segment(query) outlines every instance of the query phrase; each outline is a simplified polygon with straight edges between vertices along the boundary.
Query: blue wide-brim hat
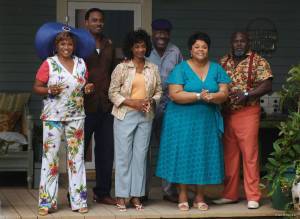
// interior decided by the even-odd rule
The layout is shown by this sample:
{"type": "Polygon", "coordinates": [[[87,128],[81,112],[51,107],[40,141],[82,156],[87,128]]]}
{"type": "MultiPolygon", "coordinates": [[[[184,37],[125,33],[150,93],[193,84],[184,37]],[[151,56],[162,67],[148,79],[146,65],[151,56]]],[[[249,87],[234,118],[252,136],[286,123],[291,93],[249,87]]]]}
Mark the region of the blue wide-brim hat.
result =
{"type": "Polygon", "coordinates": [[[64,31],[68,31],[75,37],[76,43],[74,54],[81,58],[87,58],[94,51],[96,47],[96,43],[94,38],[87,30],[80,28],[74,28],[70,26],[61,23],[53,22],[48,22],[41,26],[37,32],[35,38],[35,46],[37,53],[40,58],[45,59],[50,56],[53,56],[55,49],[54,41],[57,35],[58,34],[64,31]]]}

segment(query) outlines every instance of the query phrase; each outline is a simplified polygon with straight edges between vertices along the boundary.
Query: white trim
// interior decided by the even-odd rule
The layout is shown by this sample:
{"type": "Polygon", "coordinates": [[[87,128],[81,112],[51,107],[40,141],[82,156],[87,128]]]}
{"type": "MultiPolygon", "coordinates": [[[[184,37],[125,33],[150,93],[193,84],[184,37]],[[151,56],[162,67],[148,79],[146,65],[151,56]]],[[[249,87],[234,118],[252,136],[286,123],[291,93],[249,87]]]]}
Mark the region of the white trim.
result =
{"type": "Polygon", "coordinates": [[[69,23],[71,26],[75,26],[75,10],[78,9],[88,9],[93,7],[99,8],[103,10],[120,10],[133,11],[134,13],[134,29],[139,29],[142,25],[141,8],[141,4],[139,3],[106,3],[86,2],[68,2],[68,9],[69,23]]]}

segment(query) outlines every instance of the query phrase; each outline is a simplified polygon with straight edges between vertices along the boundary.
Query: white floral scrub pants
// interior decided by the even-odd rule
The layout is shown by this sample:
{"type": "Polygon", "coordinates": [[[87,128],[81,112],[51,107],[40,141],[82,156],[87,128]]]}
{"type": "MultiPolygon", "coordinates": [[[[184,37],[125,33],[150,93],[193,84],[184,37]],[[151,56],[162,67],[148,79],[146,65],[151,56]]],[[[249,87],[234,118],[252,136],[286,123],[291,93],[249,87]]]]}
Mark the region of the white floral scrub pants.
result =
{"type": "Polygon", "coordinates": [[[61,136],[65,134],[67,145],[67,150],[68,158],[67,158],[69,182],[69,189],[71,205],[72,210],[77,210],[84,207],[87,207],[87,200],[86,177],[84,162],[84,118],[79,120],[67,121],[43,121],[43,152],[40,184],[39,191],[39,207],[45,207],[55,209],[57,208],[58,178],[58,169],[59,160],[58,153],[61,142],[61,136]]]}

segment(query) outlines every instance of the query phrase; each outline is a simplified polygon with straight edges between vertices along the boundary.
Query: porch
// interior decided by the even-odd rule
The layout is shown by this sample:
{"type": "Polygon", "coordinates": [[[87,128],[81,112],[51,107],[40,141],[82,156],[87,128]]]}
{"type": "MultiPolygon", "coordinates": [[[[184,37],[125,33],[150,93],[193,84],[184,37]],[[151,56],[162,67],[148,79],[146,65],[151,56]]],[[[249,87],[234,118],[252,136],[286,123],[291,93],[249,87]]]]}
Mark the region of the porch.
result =
{"type": "MultiPolygon", "coordinates": [[[[263,200],[261,208],[254,210],[250,210],[246,208],[246,201],[243,201],[236,204],[225,205],[221,206],[211,205],[209,211],[201,212],[195,209],[185,212],[181,212],[177,209],[175,204],[158,199],[151,199],[145,203],[145,210],[139,212],[132,208],[129,208],[127,212],[120,212],[113,206],[92,203],[92,200],[89,198],[89,213],[82,215],[76,212],[72,212],[68,206],[66,197],[67,191],[66,189],[59,189],[59,201],[58,205],[59,209],[57,212],[48,215],[46,218],[71,218],[71,217],[91,219],[102,218],[183,218],[224,218],[228,217],[231,218],[235,217],[238,218],[251,217],[255,218],[260,217],[273,218],[277,216],[284,216],[284,212],[272,209],[270,201],[266,199],[263,200]]],[[[1,207],[0,218],[10,219],[17,218],[19,219],[24,218],[28,219],[45,218],[37,215],[38,190],[29,190],[22,188],[15,189],[11,188],[2,188],[0,191],[1,207]]],[[[91,198],[91,189],[89,192],[91,198]]]]}
{"type": "MultiPolygon", "coordinates": [[[[92,189],[89,189],[88,194],[88,199],[89,213],[82,215],[76,212],[72,212],[69,207],[66,196],[67,192],[67,180],[63,173],[60,179],[58,206],[58,211],[45,217],[41,217],[37,213],[38,193],[37,189],[30,190],[26,189],[26,186],[10,187],[1,187],[0,192],[1,207],[0,210],[0,219],[20,219],[24,218],[28,219],[47,218],[84,218],[89,219],[112,218],[279,218],[286,216],[285,212],[276,210],[271,207],[271,203],[268,198],[264,198],[261,203],[261,207],[256,210],[251,210],[247,209],[247,204],[245,200],[235,204],[223,205],[215,205],[210,202],[213,198],[218,197],[222,189],[222,186],[217,186],[205,188],[205,192],[210,209],[205,212],[201,212],[198,210],[193,208],[189,211],[185,212],[180,212],[177,208],[176,204],[162,200],[162,196],[159,179],[154,177],[152,183],[149,201],[144,203],[145,209],[144,211],[139,212],[132,208],[128,208],[128,212],[120,212],[113,206],[94,203],[92,200],[92,189]]],[[[88,175],[88,188],[93,188],[94,180],[88,175]]],[[[300,218],[300,212],[298,212],[295,218],[300,218]]]]}

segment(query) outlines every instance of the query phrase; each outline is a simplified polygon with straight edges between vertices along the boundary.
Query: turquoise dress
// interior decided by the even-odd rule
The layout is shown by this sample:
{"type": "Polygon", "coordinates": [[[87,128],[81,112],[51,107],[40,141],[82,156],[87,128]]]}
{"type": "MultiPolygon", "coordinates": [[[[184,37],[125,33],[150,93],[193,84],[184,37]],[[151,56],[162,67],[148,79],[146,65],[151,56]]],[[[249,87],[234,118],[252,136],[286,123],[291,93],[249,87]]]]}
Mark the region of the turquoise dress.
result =
{"type": "MultiPolygon", "coordinates": [[[[223,147],[221,140],[221,136],[223,132],[223,122],[218,105],[201,101],[188,104],[178,104],[172,101],[169,101],[164,115],[156,175],[167,180],[168,182],[184,184],[218,184],[222,183],[224,175],[223,147]]],[[[184,90],[188,92],[199,92],[203,89],[209,90],[209,92],[218,92],[219,88],[219,83],[230,83],[230,78],[219,64],[210,61],[208,73],[204,81],[201,80],[198,75],[194,72],[186,61],[183,61],[174,68],[167,80],[167,84],[178,84],[183,85],[184,90]]]]}

